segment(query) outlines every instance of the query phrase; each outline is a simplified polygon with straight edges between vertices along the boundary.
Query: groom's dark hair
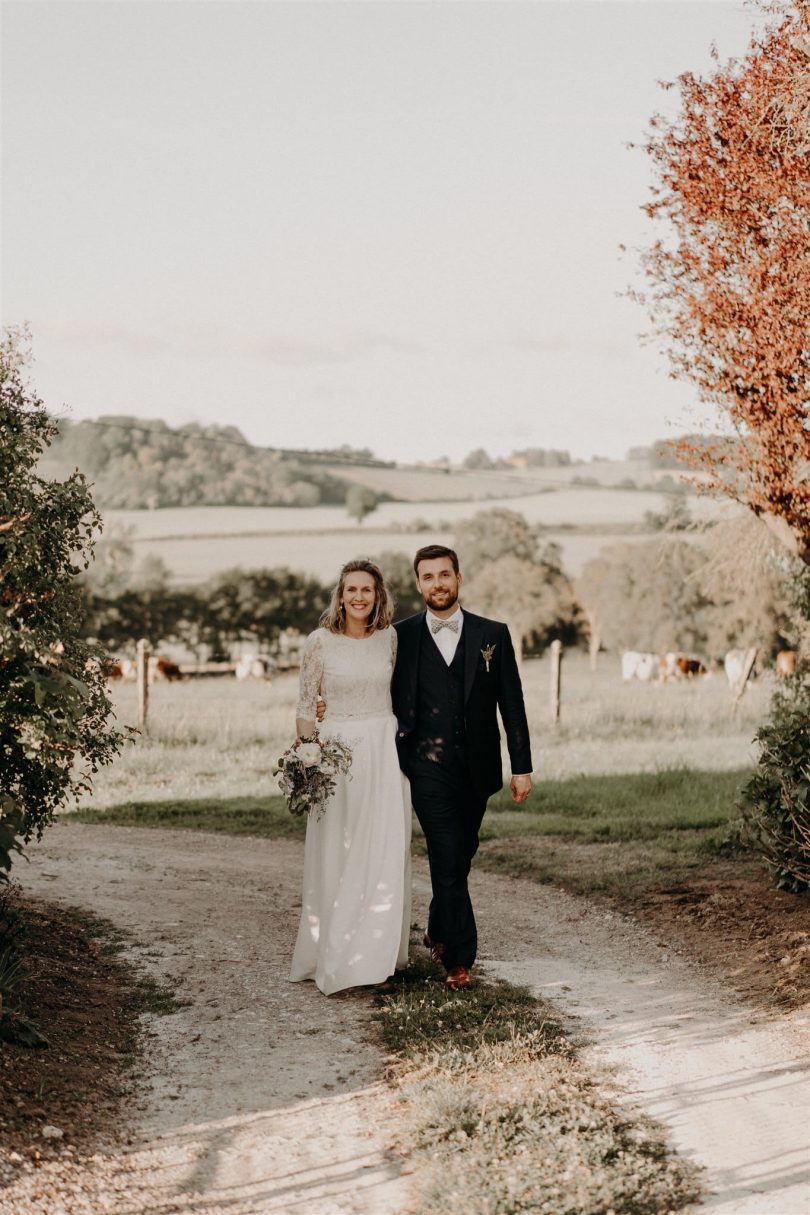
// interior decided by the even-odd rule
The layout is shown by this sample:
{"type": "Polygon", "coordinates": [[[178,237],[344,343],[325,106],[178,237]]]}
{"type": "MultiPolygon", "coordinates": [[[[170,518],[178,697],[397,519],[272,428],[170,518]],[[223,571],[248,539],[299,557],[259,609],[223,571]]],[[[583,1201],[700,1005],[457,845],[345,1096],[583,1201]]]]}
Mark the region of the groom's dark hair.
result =
{"type": "Polygon", "coordinates": [[[459,574],[459,562],[457,554],[454,550],[448,547],[436,544],[421,547],[415,555],[413,565],[414,572],[417,578],[419,577],[419,572],[418,568],[421,561],[445,557],[450,559],[455,573],[459,574]]]}

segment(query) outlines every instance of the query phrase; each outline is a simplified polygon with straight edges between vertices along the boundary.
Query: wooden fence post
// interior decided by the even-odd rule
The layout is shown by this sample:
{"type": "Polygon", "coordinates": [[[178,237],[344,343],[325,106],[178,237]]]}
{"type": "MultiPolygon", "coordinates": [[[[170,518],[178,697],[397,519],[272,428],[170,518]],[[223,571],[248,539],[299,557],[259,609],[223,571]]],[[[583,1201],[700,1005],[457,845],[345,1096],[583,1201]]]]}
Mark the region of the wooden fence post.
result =
{"type": "Polygon", "coordinates": [[[147,639],[140,639],[137,644],[137,656],[136,677],[138,692],[138,712],[139,728],[143,730],[147,724],[149,695],[149,667],[150,647],[147,639]]]}
{"type": "Polygon", "coordinates": [[[736,712],[740,700],[744,692],[749,678],[755,662],[758,651],[756,647],[750,647],[746,653],[743,669],[730,709],[730,714],[733,716],[736,712]]]}
{"type": "Polygon", "coordinates": [[[601,647],[601,632],[598,619],[596,613],[592,610],[586,607],[585,612],[585,616],[588,627],[588,644],[590,669],[593,673],[597,671],[598,654],[601,647]]]}
{"type": "Polygon", "coordinates": [[[556,639],[551,643],[550,650],[551,667],[550,678],[550,701],[552,721],[556,724],[560,721],[561,697],[561,670],[562,644],[560,640],[556,639]]]}

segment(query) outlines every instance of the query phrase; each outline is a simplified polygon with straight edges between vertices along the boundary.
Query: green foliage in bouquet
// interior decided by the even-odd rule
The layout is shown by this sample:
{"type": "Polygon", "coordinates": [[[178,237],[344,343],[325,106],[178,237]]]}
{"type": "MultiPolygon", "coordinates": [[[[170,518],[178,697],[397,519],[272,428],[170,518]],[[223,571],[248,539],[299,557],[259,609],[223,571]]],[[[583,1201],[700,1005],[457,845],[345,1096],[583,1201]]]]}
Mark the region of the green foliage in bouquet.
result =
{"type": "Polygon", "coordinates": [[[351,749],[341,740],[335,737],[320,739],[317,732],[311,739],[297,739],[281,756],[274,771],[279,777],[279,787],[286,800],[290,813],[295,816],[313,812],[319,818],[323,813],[327,802],[334,792],[339,774],[350,777],[352,757],[351,749]]]}
{"type": "Polygon", "coordinates": [[[761,744],[761,753],[755,774],[742,791],[741,807],[744,819],[744,835],[768,862],[777,888],[798,892],[810,890],[810,683],[798,673],[775,694],[769,719],[759,730],[755,738],[761,744]]]}
{"type": "Polygon", "coordinates": [[[10,331],[0,344],[0,881],[4,881],[22,841],[40,835],[67,798],[89,789],[92,774],[115,756],[125,736],[111,726],[112,708],[106,689],[104,652],[80,639],[83,604],[77,575],[91,563],[94,531],[101,523],[83,476],[78,471],[63,481],[43,479],[36,470],[40,456],[57,432],[39,399],[22,380],[26,357],[23,335],[10,331]]]}

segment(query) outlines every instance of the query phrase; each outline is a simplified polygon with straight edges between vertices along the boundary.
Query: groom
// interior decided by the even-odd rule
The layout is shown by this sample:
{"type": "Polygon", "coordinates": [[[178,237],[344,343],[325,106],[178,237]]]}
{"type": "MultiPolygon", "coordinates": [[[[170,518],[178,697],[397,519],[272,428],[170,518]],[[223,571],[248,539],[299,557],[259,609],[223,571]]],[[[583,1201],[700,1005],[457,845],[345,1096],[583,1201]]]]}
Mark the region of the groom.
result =
{"type": "Polygon", "coordinates": [[[521,683],[507,625],[462,611],[458,601],[462,581],[457,554],[445,546],[431,545],[417,551],[413,567],[426,610],[397,623],[398,650],[392,685],[393,710],[398,720],[398,746],[401,768],[410,780],[413,805],[426,839],[433,893],[424,941],[435,961],[441,961],[447,971],[446,984],[449,989],[467,988],[477,948],[476,925],[467,880],[488,798],[503,786],[501,750],[496,710],[500,711],[512,768],[511,791],[513,802],[525,803],[531,789],[532,760],[521,683]]]}

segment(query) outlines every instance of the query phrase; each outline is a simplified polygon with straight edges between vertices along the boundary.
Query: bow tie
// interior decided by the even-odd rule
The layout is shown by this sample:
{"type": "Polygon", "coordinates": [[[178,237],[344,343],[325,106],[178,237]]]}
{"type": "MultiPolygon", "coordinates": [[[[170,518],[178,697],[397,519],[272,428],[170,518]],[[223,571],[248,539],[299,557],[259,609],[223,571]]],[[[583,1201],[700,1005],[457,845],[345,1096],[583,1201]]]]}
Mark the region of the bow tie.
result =
{"type": "Polygon", "coordinates": [[[430,618],[430,626],[431,632],[435,635],[443,628],[449,628],[453,633],[458,633],[459,627],[459,619],[448,619],[430,618]]]}

